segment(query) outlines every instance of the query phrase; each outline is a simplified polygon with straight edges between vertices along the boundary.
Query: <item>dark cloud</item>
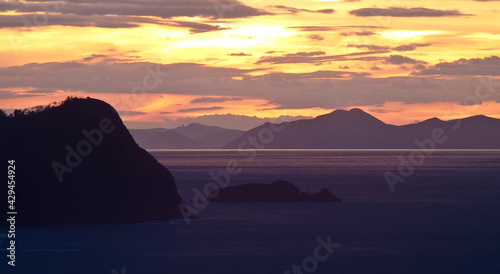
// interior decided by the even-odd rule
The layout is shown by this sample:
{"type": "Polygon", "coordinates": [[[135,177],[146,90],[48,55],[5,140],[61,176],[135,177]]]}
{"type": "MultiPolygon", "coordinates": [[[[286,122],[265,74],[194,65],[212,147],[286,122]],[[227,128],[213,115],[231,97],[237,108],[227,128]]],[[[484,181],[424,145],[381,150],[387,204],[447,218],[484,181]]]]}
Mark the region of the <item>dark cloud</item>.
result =
{"type": "Polygon", "coordinates": [[[469,16],[473,14],[464,14],[459,11],[455,10],[445,10],[431,9],[419,7],[415,8],[389,7],[391,8],[362,8],[348,12],[352,15],[363,17],[374,16],[404,17],[428,17],[465,16],[469,16]]]}
{"type": "Polygon", "coordinates": [[[30,14],[25,14],[23,15],[0,15],[0,28],[13,27],[26,27],[49,26],[56,25],[63,26],[86,27],[117,28],[132,28],[139,27],[141,22],[142,23],[164,24],[161,21],[150,18],[132,18],[125,16],[100,16],[96,15],[92,16],[70,15],[63,15],[57,14],[47,17],[46,21],[38,17],[33,17],[42,15],[30,14]],[[39,18],[33,20],[32,18],[39,18]],[[33,23],[38,22],[40,23],[33,23]]]}
{"type": "MultiPolygon", "coordinates": [[[[215,68],[193,63],[181,63],[166,65],[142,62],[136,62],[132,63],[120,61],[91,63],[71,61],[73,62],[35,63],[12,67],[0,68],[0,87],[35,87],[41,89],[68,90],[82,91],[92,93],[130,93],[134,87],[143,85],[144,76],[149,75],[153,72],[161,76],[163,85],[168,80],[176,79],[175,84],[181,82],[184,88],[180,92],[189,86],[198,90],[195,94],[202,94],[205,86],[213,85],[212,80],[195,87],[198,84],[182,83],[183,79],[197,79],[203,81],[207,79],[229,80],[236,76],[243,76],[247,73],[258,70],[247,70],[228,68],[215,68]]],[[[165,92],[157,88],[156,92],[165,92]]],[[[176,89],[176,85],[170,88],[176,89]]]]}
{"type": "Polygon", "coordinates": [[[405,56],[399,55],[391,55],[391,56],[386,58],[385,63],[388,64],[402,65],[403,64],[419,64],[425,63],[425,62],[410,58],[405,56]]]}
{"type": "Polygon", "coordinates": [[[194,112],[204,111],[215,110],[219,110],[224,109],[224,107],[216,106],[212,107],[204,108],[191,108],[178,110],[177,112],[181,113],[194,112]]]}
{"type": "Polygon", "coordinates": [[[25,93],[32,94],[50,94],[56,92],[56,90],[54,89],[33,89],[28,91],[25,93]]]}
{"type": "Polygon", "coordinates": [[[281,5],[271,5],[270,8],[281,10],[286,12],[290,14],[296,14],[300,12],[319,13],[330,14],[336,12],[332,9],[325,9],[317,10],[303,9],[281,5]]]}
{"type": "Polygon", "coordinates": [[[0,15],[0,28],[11,27],[32,27],[54,25],[84,27],[119,28],[134,28],[146,23],[190,28],[191,34],[224,29],[219,26],[201,22],[181,21],[173,19],[183,17],[199,17],[212,20],[223,18],[243,18],[270,14],[270,13],[250,7],[235,0],[219,1],[193,0],[153,0],[137,1],[126,0],[118,2],[106,2],[91,0],[69,0],[65,1],[30,1],[26,2],[16,1],[0,1],[0,12],[11,12],[24,13],[20,15],[0,15]]]}
{"type": "Polygon", "coordinates": [[[419,47],[424,47],[432,45],[429,43],[411,43],[413,44],[402,45],[394,47],[388,46],[371,45],[367,45],[363,44],[364,45],[350,44],[349,44],[345,47],[352,48],[366,49],[371,51],[386,50],[388,51],[391,50],[402,52],[407,51],[412,51],[418,48],[419,47]]]}
{"type": "Polygon", "coordinates": [[[337,28],[339,27],[329,26],[292,26],[294,27],[289,27],[287,28],[293,29],[297,29],[301,31],[307,31],[305,32],[312,31],[331,31],[339,29],[337,28]]]}
{"type": "Polygon", "coordinates": [[[472,76],[475,75],[481,75],[500,76],[500,58],[497,56],[492,56],[490,57],[479,58],[465,59],[464,58],[451,62],[443,62],[435,65],[426,69],[421,70],[418,72],[413,72],[412,75],[457,75],[455,76],[468,75],[472,76]]]}
{"type": "Polygon", "coordinates": [[[313,35],[308,35],[307,37],[312,40],[320,41],[324,40],[324,37],[320,35],[316,34],[311,34],[313,35]]]}
{"type": "Polygon", "coordinates": [[[303,79],[333,79],[338,78],[336,79],[346,78],[347,76],[352,77],[365,77],[371,75],[368,73],[363,73],[340,71],[317,71],[309,73],[272,73],[261,76],[254,77],[254,79],[263,79],[265,78],[272,79],[272,81],[282,81],[282,82],[298,80],[303,79]]]}
{"type": "Polygon", "coordinates": [[[390,85],[398,88],[407,90],[410,89],[412,90],[417,89],[424,89],[431,90],[440,89],[443,87],[437,82],[426,78],[420,77],[418,78],[405,78],[395,79],[391,81],[390,80],[390,85]]]}
{"type": "MultiPolygon", "coordinates": [[[[403,109],[402,108],[393,110],[377,108],[373,108],[368,110],[369,112],[380,113],[397,113],[402,112],[405,110],[403,109]]],[[[377,107],[376,105],[375,107],[377,107]]]]}
{"type": "Polygon", "coordinates": [[[213,25],[209,24],[195,22],[180,21],[176,21],[168,23],[168,25],[178,27],[190,28],[190,33],[194,34],[195,33],[202,33],[206,32],[224,30],[229,28],[223,28],[217,25],[213,25]]]}
{"type": "Polygon", "coordinates": [[[252,79],[254,83],[253,92],[261,93],[257,91],[255,83],[261,83],[257,87],[266,82],[272,89],[272,96],[271,102],[290,108],[309,108],[314,107],[327,108],[333,108],[382,104],[389,102],[417,103],[450,102],[456,103],[466,97],[460,92],[470,80],[465,78],[457,79],[436,79],[428,78],[422,81],[414,77],[393,77],[383,78],[355,77],[351,79],[341,78],[336,79],[330,78],[316,78],[310,79],[311,75],[300,75],[303,79],[289,75],[266,75],[268,76],[257,77],[252,79]],[[428,84],[430,80],[435,84],[428,84]]]}
{"type": "Polygon", "coordinates": [[[482,48],[484,49],[479,49],[477,50],[484,51],[496,51],[500,50],[500,48],[482,48]]]}
{"type": "Polygon", "coordinates": [[[312,52],[300,52],[288,54],[283,55],[286,57],[296,57],[313,56],[323,55],[327,54],[323,51],[316,51],[312,52]]]}
{"type": "Polygon", "coordinates": [[[240,101],[243,99],[239,98],[220,97],[201,97],[199,98],[194,99],[189,103],[216,103],[230,101],[240,101]]]}
{"type": "Polygon", "coordinates": [[[339,34],[342,36],[370,36],[377,35],[377,33],[376,32],[368,31],[362,31],[360,32],[343,32],[339,34]]]}
{"type": "Polygon", "coordinates": [[[412,51],[420,47],[426,47],[432,45],[429,43],[413,43],[411,44],[398,46],[393,48],[393,50],[401,52],[408,51],[412,51]]]}
{"type": "Polygon", "coordinates": [[[133,111],[118,111],[119,115],[122,116],[135,116],[149,114],[145,112],[133,111]]]}
{"type": "MultiPolygon", "coordinates": [[[[342,30],[349,29],[384,29],[387,27],[377,26],[292,26],[294,27],[289,27],[287,28],[293,29],[297,29],[301,31],[308,32],[330,31],[342,30]]],[[[358,31],[357,33],[359,33],[361,37],[364,34],[368,34],[368,32],[366,31],[358,31]]],[[[347,34],[352,33],[349,35],[356,35],[356,33],[357,32],[344,32],[347,34]]]]}
{"type": "MultiPolygon", "coordinates": [[[[286,109],[297,109],[315,107],[328,109],[355,106],[371,106],[388,102],[419,103],[444,102],[461,102],[468,94],[469,83],[474,80],[474,76],[460,75],[456,77],[412,76],[380,78],[372,78],[366,73],[356,73],[348,71],[318,71],[306,73],[267,73],[263,70],[248,70],[235,68],[225,68],[189,63],[181,63],[165,65],[150,63],[111,62],[107,63],[87,63],[81,62],[68,62],[36,63],[19,66],[0,68],[0,84],[2,88],[1,97],[26,96],[18,94],[7,93],[8,89],[15,90],[20,88],[41,90],[76,91],[84,93],[116,94],[117,101],[109,102],[120,110],[126,109],[128,102],[133,100],[132,90],[138,86],[142,86],[145,77],[153,72],[162,79],[159,86],[146,92],[150,94],[177,94],[195,96],[201,101],[208,100],[198,98],[244,98],[264,100],[271,105],[283,106],[282,114],[286,115],[286,109]]],[[[369,52],[359,56],[338,56],[332,57],[327,55],[286,57],[290,58],[326,58],[343,60],[349,58],[376,58],[380,61],[387,57],[369,56],[374,52],[369,52]]],[[[500,101],[500,92],[491,95],[491,100],[500,101]]],[[[186,105],[184,109],[189,109],[193,105],[186,105]]],[[[467,64],[471,65],[475,62],[468,60],[467,64]]],[[[27,97],[37,93],[27,93],[27,97]]]]}
{"type": "Polygon", "coordinates": [[[34,17],[39,19],[30,19],[34,16],[40,16],[42,15],[28,14],[23,15],[0,15],[0,28],[11,27],[51,26],[54,25],[63,26],[86,27],[115,28],[135,28],[144,23],[178,27],[189,28],[191,33],[201,33],[211,31],[216,31],[226,29],[216,25],[195,22],[181,21],[176,20],[172,21],[165,20],[158,18],[147,18],[128,16],[93,15],[89,16],[77,15],[63,15],[55,14],[48,16],[46,21],[40,21],[44,19],[34,17]],[[42,22],[38,24],[33,23],[34,22],[42,22]],[[26,22],[33,22],[27,25],[26,22]]]}
{"type": "Polygon", "coordinates": [[[380,54],[390,52],[387,50],[382,50],[378,51],[361,52],[338,55],[310,56],[288,54],[280,56],[270,56],[262,57],[255,63],[258,64],[268,63],[273,64],[296,63],[312,63],[326,61],[338,61],[361,60],[374,61],[383,59],[382,57],[370,56],[365,56],[367,55],[380,54]]]}
{"type": "Polygon", "coordinates": [[[460,105],[465,106],[482,105],[483,101],[480,99],[476,97],[475,98],[474,100],[471,100],[468,98],[465,99],[460,102],[460,105]]]}
{"type": "Polygon", "coordinates": [[[93,0],[68,0],[59,2],[38,1],[26,2],[15,1],[7,2],[4,1],[0,7],[0,11],[13,11],[25,13],[40,12],[46,12],[87,16],[100,15],[148,16],[157,17],[167,19],[178,17],[229,18],[242,18],[262,15],[270,13],[250,7],[235,0],[217,1],[195,0],[124,0],[117,2],[105,2],[93,0]]]}
{"type": "Polygon", "coordinates": [[[252,54],[248,54],[243,52],[238,52],[240,53],[232,53],[228,55],[230,56],[252,56],[252,54]]]}
{"type": "Polygon", "coordinates": [[[418,64],[413,67],[413,68],[418,70],[422,70],[426,68],[425,66],[421,64],[418,64]]]}
{"type": "MultiPolygon", "coordinates": [[[[16,93],[8,91],[0,91],[0,99],[6,99],[23,98],[30,97],[41,96],[38,94],[20,93],[16,93]]],[[[1,76],[0,78],[1,80],[1,76]]]]}
{"type": "Polygon", "coordinates": [[[359,26],[351,25],[349,26],[342,26],[342,28],[352,28],[369,29],[371,28],[376,29],[385,29],[388,27],[380,26],[359,26]]]}
{"type": "Polygon", "coordinates": [[[109,57],[107,55],[99,54],[91,54],[91,55],[84,58],[83,57],[83,61],[90,61],[96,59],[105,58],[109,57]]]}
{"type": "Polygon", "coordinates": [[[345,47],[352,48],[366,49],[372,51],[384,50],[388,51],[392,49],[390,46],[386,46],[370,45],[361,45],[349,44],[345,47]]]}

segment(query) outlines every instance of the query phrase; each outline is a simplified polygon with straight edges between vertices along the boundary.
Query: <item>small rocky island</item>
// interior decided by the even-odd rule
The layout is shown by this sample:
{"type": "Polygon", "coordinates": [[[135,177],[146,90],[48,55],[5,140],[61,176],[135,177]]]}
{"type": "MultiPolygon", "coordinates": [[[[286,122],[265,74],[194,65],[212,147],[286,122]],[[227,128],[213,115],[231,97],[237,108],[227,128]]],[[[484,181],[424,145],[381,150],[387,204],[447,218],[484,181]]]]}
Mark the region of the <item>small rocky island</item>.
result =
{"type": "Polygon", "coordinates": [[[212,193],[210,200],[212,202],[248,202],[252,201],[273,202],[298,202],[302,201],[321,202],[340,202],[343,200],[337,197],[326,188],[321,189],[318,193],[310,194],[307,192],[302,192],[293,184],[287,181],[279,180],[270,184],[256,183],[247,184],[224,188],[219,190],[219,193],[212,193]]]}

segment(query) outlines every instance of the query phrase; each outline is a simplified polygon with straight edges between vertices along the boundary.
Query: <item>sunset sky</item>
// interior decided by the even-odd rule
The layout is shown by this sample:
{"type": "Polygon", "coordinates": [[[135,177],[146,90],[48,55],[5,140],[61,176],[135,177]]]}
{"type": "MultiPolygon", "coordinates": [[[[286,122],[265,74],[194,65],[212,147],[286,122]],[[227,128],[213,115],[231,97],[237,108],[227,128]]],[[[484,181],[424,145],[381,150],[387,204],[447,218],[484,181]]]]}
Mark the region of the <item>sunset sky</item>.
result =
{"type": "Polygon", "coordinates": [[[387,123],[401,125],[436,117],[450,119],[482,114],[500,119],[500,1],[486,0],[438,1],[299,0],[283,1],[128,0],[118,1],[74,0],[66,1],[0,1],[0,108],[9,111],[63,100],[69,96],[88,96],[105,100],[119,110],[129,128],[171,127],[196,122],[233,128],[248,129],[272,118],[283,116],[287,119],[313,117],[339,109],[361,108],[387,123]]]}

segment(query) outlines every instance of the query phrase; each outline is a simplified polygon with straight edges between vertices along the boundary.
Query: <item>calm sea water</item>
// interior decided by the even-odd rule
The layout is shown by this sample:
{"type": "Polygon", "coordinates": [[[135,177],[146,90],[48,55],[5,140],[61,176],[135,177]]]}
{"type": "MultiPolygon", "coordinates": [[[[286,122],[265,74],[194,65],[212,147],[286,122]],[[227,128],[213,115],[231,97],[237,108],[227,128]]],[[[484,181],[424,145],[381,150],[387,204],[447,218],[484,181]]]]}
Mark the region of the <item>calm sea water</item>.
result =
{"type": "MultiPolygon", "coordinates": [[[[278,150],[256,151],[252,158],[238,151],[218,150],[156,150],[150,152],[174,174],[181,195],[186,202],[194,197],[193,187],[200,189],[213,180],[209,174],[224,171],[229,163],[240,168],[242,173],[230,177],[230,186],[252,182],[267,183],[281,179],[288,180],[304,190],[313,192],[326,187],[343,199],[343,203],[236,203],[210,204],[200,212],[201,219],[192,221],[188,224],[181,220],[164,223],[150,223],[129,225],[50,227],[24,227],[18,229],[16,268],[7,267],[6,252],[2,251],[0,273],[280,273],[284,273],[295,265],[306,268],[299,273],[500,273],[500,151],[455,150],[437,151],[426,158],[404,182],[395,185],[395,192],[391,192],[383,174],[388,170],[397,174],[401,159],[407,159],[411,152],[407,150],[278,150]],[[340,244],[328,258],[316,264],[310,262],[318,245],[317,237],[340,244]]],[[[6,239],[0,239],[2,248],[6,247],[6,239]]]]}

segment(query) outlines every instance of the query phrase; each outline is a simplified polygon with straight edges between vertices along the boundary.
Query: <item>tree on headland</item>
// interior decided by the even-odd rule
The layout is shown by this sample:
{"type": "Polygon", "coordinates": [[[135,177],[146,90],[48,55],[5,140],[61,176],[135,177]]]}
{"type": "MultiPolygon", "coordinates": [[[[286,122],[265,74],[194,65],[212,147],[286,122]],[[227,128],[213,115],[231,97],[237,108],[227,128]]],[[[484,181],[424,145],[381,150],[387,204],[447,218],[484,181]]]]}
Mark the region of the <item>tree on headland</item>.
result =
{"type": "Polygon", "coordinates": [[[81,100],[90,99],[90,97],[86,97],[69,96],[63,101],[57,102],[53,102],[47,105],[41,105],[33,107],[22,109],[16,109],[10,116],[6,114],[6,112],[2,110],[0,110],[0,119],[2,118],[6,118],[10,117],[17,118],[25,116],[27,116],[45,111],[53,108],[59,106],[63,105],[66,103],[78,100],[81,100]]]}

